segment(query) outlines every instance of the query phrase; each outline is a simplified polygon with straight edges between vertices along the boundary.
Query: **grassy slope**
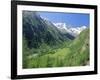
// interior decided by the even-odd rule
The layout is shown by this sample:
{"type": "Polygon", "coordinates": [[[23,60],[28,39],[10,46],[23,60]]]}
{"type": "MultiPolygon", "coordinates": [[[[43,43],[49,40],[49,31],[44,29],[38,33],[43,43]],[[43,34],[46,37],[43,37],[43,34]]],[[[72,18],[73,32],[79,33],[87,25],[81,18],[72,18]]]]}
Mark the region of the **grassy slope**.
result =
{"type": "Polygon", "coordinates": [[[52,50],[51,48],[45,45],[47,47],[43,47],[45,48],[44,55],[42,52],[42,55],[35,54],[29,55],[26,57],[26,60],[28,64],[22,67],[27,68],[31,68],[46,67],[59,67],[63,66],[61,67],[68,66],[81,66],[86,65],[87,61],[89,61],[89,29],[86,30],[85,30],[78,36],[80,37],[77,37],[73,42],[72,41],[70,45],[66,43],[66,45],[64,45],[64,46],[57,49],[52,50]]]}

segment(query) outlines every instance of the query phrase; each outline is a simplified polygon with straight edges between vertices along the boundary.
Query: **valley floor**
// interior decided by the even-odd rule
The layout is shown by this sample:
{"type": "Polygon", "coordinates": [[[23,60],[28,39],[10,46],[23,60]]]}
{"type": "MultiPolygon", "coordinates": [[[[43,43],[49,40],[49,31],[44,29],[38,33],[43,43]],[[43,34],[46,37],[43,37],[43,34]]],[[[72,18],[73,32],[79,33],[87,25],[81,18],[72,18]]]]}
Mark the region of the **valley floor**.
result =
{"type": "Polygon", "coordinates": [[[54,53],[49,52],[48,54],[48,52],[42,55],[36,54],[31,55],[27,56],[27,60],[26,58],[28,64],[24,65],[23,68],[38,68],[53,67],[58,67],[73,66],[82,66],[87,65],[87,61],[89,63],[88,59],[87,54],[83,53],[77,53],[79,54],[75,53],[72,53],[71,49],[69,48],[65,48],[67,47],[63,48],[60,48],[53,51],[54,53]]]}

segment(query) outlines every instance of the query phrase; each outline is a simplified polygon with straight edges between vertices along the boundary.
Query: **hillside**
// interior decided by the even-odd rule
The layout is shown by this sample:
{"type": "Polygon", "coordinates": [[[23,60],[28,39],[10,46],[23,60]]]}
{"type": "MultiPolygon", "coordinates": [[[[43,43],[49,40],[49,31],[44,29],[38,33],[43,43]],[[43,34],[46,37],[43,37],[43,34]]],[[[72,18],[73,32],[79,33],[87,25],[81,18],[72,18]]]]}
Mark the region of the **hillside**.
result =
{"type": "Polygon", "coordinates": [[[27,41],[29,49],[30,48],[39,48],[41,44],[45,43],[50,46],[54,46],[58,45],[57,46],[63,42],[71,39],[73,39],[75,38],[71,35],[67,33],[66,34],[62,34],[50,21],[47,21],[41,18],[40,15],[39,16],[37,12],[27,11],[23,11],[23,36],[27,41]]]}
{"type": "MultiPolygon", "coordinates": [[[[69,65],[74,66],[74,65],[77,65],[78,66],[78,65],[86,65],[88,60],[89,61],[89,54],[90,52],[89,52],[89,46],[91,45],[89,44],[89,29],[86,29],[80,33],[80,35],[74,40],[72,42],[69,47],[70,47],[71,52],[69,54],[68,56],[70,56],[71,58],[70,58],[71,64],[69,65]]],[[[70,62],[69,63],[70,63],[70,62]]]]}

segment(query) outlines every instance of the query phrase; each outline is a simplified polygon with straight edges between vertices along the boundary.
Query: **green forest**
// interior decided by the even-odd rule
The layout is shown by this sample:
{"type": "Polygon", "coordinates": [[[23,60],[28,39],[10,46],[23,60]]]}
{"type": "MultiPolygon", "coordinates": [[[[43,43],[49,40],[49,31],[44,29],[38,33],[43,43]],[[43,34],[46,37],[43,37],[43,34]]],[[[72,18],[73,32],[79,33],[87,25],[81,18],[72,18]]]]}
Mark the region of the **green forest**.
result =
{"type": "Polygon", "coordinates": [[[51,22],[44,21],[36,12],[33,12],[23,11],[23,33],[22,46],[23,50],[22,57],[23,68],[38,68],[55,67],[59,67],[78,66],[82,66],[89,65],[89,44],[89,28],[86,29],[81,32],[76,38],[71,35],[68,33],[62,33],[55,27],[54,26],[51,22]]]}

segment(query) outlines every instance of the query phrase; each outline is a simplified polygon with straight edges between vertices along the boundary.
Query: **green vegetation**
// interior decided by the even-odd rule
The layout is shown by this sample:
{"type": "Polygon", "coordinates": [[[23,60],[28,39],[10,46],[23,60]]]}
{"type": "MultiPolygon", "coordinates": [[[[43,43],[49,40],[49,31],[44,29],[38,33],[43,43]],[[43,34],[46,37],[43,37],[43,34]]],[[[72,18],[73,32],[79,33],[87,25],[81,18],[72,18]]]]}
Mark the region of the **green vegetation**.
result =
{"type": "Polygon", "coordinates": [[[83,30],[80,34],[80,35],[75,38],[71,35],[67,33],[65,34],[61,33],[53,24],[47,21],[45,21],[35,12],[31,12],[24,11],[26,12],[23,12],[23,45],[23,54],[22,58],[23,68],[39,68],[52,67],[56,67],[73,66],[83,66],[87,65],[87,62],[89,62],[89,29],[83,30]]]}
{"type": "Polygon", "coordinates": [[[49,67],[57,67],[72,66],[82,66],[87,65],[87,63],[89,60],[89,29],[85,30],[74,40],[67,43],[68,42],[63,42],[63,44],[59,46],[59,48],[55,46],[56,47],[51,47],[44,43],[42,44],[41,45],[39,48],[35,49],[36,48],[29,49],[27,46],[27,41],[26,43],[24,38],[23,43],[23,68],[34,68],[49,67]]]}

